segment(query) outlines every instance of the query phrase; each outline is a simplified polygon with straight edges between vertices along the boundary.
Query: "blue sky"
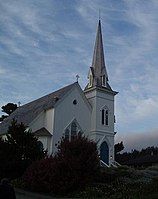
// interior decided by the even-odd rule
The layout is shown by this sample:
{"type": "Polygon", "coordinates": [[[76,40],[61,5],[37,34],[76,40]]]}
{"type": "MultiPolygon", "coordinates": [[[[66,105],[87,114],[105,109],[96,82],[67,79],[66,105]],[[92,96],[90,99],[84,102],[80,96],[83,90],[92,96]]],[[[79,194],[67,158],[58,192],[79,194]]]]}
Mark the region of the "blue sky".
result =
{"type": "Polygon", "coordinates": [[[7,0],[0,0],[0,103],[1,106],[9,102],[17,103],[19,101],[23,104],[49,93],[68,84],[72,83],[77,80],[75,77],[78,73],[80,77],[79,81],[82,88],[86,85],[88,69],[91,65],[95,37],[98,18],[98,10],[101,10],[102,27],[105,56],[110,83],[113,89],[120,92],[116,98],[116,116],[117,122],[116,127],[117,133],[115,142],[123,140],[127,149],[145,147],[149,145],[157,145],[158,141],[158,90],[157,88],[158,82],[157,68],[158,58],[158,0],[77,0],[7,0]]]}

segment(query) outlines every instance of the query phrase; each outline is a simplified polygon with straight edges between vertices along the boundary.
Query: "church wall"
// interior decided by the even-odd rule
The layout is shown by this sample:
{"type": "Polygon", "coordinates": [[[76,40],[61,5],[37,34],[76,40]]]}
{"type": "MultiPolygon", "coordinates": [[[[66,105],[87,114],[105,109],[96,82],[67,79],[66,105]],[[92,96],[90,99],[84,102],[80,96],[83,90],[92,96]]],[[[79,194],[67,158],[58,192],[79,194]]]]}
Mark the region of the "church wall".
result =
{"type": "Polygon", "coordinates": [[[29,125],[29,127],[33,132],[43,127],[45,127],[45,116],[46,116],[44,111],[38,115],[29,125]]]}
{"type": "Polygon", "coordinates": [[[105,91],[97,90],[96,89],[94,90],[86,93],[86,96],[91,104],[93,108],[92,112],[91,121],[91,127],[90,138],[96,141],[97,143],[98,151],[100,154],[100,146],[105,140],[109,148],[109,165],[114,159],[114,96],[109,93],[105,91]],[[108,122],[109,122],[108,126],[104,125],[102,125],[102,111],[101,111],[105,106],[109,111],[109,118],[108,122]]]}
{"type": "MultiPolygon", "coordinates": [[[[53,108],[45,111],[44,111],[37,116],[29,126],[32,130],[33,132],[43,127],[45,127],[51,134],[53,133],[54,115],[54,110],[53,108]]],[[[52,145],[53,135],[52,137],[40,136],[38,139],[43,143],[44,149],[47,149],[49,155],[52,154],[52,145]]]]}
{"type": "Polygon", "coordinates": [[[32,130],[33,132],[43,127],[45,127],[52,135],[53,130],[54,118],[54,110],[53,108],[51,109],[44,111],[37,116],[33,121],[34,122],[31,122],[29,126],[32,130]]]}
{"type": "Polygon", "coordinates": [[[90,126],[91,110],[90,110],[82,96],[81,96],[79,88],[75,87],[74,88],[55,109],[54,120],[53,144],[53,148],[55,149],[55,144],[60,140],[64,133],[64,131],[69,124],[75,119],[76,119],[82,130],[85,134],[87,136],[89,132],[90,126]],[[75,99],[77,100],[77,104],[75,105],[74,106],[73,102],[75,99]]]}
{"type": "Polygon", "coordinates": [[[54,109],[52,109],[54,108],[50,109],[46,111],[45,123],[45,127],[52,135],[53,131],[54,119],[54,109]]]}
{"type": "Polygon", "coordinates": [[[114,133],[114,96],[108,93],[95,90],[94,90],[91,92],[86,93],[86,96],[88,99],[93,108],[92,112],[91,123],[91,130],[92,132],[97,130],[98,131],[110,133],[114,133]],[[101,124],[101,110],[106,106],[108,108],[109,112],[109,125],[107,126],[101,124]]]}
{"type": "Polygon", "coordinates": [[[110,162],[114,161],[114,135],[110,134],[107,134],[98,132],[94,135],[96,135],[96,140],[98,141],[97,148],[98,146],[98,151],[100,154],[100,148],[101,144],[105,141],[107,144],[109,148],[109,165],[110,163],[110,162]]]}
{"type": "Polygon", "coordinates": [[[114,96],[107,94],[109,93],[97,92],[96,95],[97,98],[96,103],[97,110],[96,111],[96,128],[101,131],[105,131],[109,133],[114,133],[114,96]],[[104,125],[102,125],[101,120],[101,115],[102,115],[101,113],[102,109],[106,106],[109,111],[109,121],[108,119],[109,123],[108,126],[104,125]]]}

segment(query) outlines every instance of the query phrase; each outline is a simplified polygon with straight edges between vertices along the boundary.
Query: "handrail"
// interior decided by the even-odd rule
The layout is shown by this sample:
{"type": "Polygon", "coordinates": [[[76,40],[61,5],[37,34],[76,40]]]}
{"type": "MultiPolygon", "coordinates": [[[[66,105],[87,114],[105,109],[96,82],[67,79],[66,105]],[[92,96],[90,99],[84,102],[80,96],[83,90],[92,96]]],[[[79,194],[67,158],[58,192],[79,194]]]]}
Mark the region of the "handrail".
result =
{"type": "MultiPolygon", "coordinates": [[[[116,167],[114,168],[121,166],[121,164],[117,163],[119,162],[114,161],[112,163],[111,161],[111,166],[116,167]]],[[[100,165],[104,167],[108,167],[109,169],[110,166],[102,160],[100,160],[100,165]]]]}
{"type": "Polygon", "coordinates": [[[113,162],[111,162],[111,166],[115,167],[116,168],[117,168],[116,164],[113,162]]]}
{"type": "Polygon", "coordinates": [[[116,161],[114,161],[117,166],[121,166],[121,164],[116,161]]]}
{"type": "Polygon", "coordinates": [[[112,163],[111,161],[111,165],[115,167],[121,166],[122,165],[117,162],[117,161],[113,161],[112,163]]]}
{"type": "Polygon", "coordinates": [[[111,167],[109,165],[104,162],[105,161],[100,160],[100,164],[104,166],[105,167],[111,167]]]}

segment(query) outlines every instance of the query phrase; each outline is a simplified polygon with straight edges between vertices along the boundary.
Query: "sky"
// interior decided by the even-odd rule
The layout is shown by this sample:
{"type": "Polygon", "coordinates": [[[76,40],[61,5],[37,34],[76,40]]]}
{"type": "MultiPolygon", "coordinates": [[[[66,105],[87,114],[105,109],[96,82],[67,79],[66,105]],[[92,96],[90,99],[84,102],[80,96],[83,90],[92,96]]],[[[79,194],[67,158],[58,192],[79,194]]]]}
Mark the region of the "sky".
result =
{"type": "Polygon", "coordinates": [[[157,65],[158,61],[158,0],[59,0],[0,0],[0,107],[10,102],[24,104],[56,90],[64,86],[72,83],[76,81],[76,74],[80,75],[79,82],[82,88],[86,85],[88,70],[91,65],[99,11],[100,10],[105,57],[107,70],[111,87],[120,93],[116,96],[115,108],[116,122],[116,142],[124,141],[125,150],[130,150],[134,148],[140,149],[149,146],[158,146],[158,85],[157,65]]]}

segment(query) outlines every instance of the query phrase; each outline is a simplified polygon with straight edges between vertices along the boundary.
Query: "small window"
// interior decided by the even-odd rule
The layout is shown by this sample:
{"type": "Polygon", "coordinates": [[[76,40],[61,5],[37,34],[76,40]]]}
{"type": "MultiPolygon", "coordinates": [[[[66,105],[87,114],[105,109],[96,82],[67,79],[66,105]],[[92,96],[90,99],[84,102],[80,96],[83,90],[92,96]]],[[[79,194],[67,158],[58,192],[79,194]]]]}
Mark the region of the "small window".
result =
{"type": "Polygon", "coordinates": [[[69,129],[66,129],[65,132],[65,139],[68,140],[69,140],[69,129]]]}
{"type": "Polygon", "coordinates": [[[102,125],[109,125],[109,111],[105,109],[102,109],[101,114],[101,121],[102,125]]]}
{"type": "Polygon", "coordinates": [[[77,104],[77,100],[75,100],[77,99],[73,100],[73,104],[76,105],[77,104]]]}
{"type": "Polygon", "coordinates": [[[102,109],[102,125],[104,125],[105,119],[105,111],[106,110],[102,109]]]}
{"type": "Polygon", "coordinates": [[[106,110],[105,115],[105,124],[108,125],[108,110],[106,110]]]}

